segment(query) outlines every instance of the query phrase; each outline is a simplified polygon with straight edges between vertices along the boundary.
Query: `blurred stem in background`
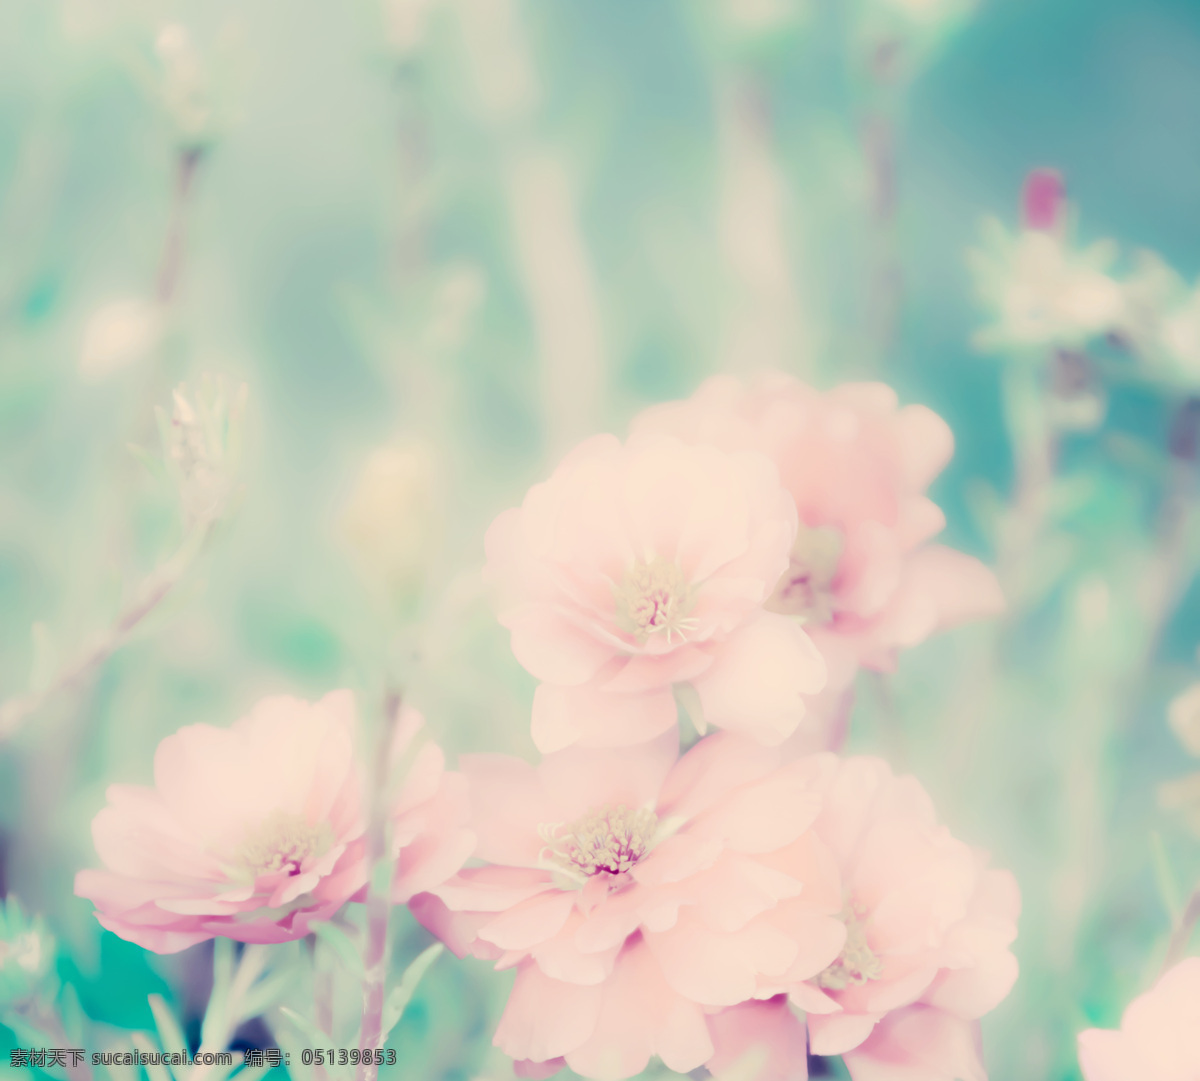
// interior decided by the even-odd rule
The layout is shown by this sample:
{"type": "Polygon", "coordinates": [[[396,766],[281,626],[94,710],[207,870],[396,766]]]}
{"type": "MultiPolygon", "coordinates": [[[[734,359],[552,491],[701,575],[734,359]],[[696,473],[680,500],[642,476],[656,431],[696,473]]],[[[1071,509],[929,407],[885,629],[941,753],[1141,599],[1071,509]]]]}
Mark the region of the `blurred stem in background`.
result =
{"type": "Polygon", "coordinates": [[[184,262],[187,209],[196,174],[204,153],[201,146],[183,146],[178,151],[169,224],[156,279],[156,296],[158,303],[164,307],[169,306],[176,296],[184,262]]]}
{"type": "Polygon", "coordinates": [[[721,243],[733,282],[727,326],[721,350],[721,371],[743,372],[749,364],[792,371],[804,378],[812,378],[815,360],[788,243],[791,206],[775,153],[770,98],[765,84],[749,67],[735,66],[731,70],[719,68],[714,78],[720,160],[720,194],[718,206],[721,243]]]}
{"type": "Polygon", "coordinates": [[[907,82],[904,72],[903,43],[891,38],[869,43],[862,78],[865,114],[861,122],[861,140],[868,181],[868,260],[867,287],[868,371],[881,372],[894,353],[901,330],[904,284],[898,237],[900,122],[907,82]]]}
{"type": "Polygon", "coordinates": [[[496,139],[501,184],[507,202],[517,269],[526,296],[540,360],[545,455],[554,462],[574,444],[597,430],[608,394],[603,372],[609,367],[594,276],[578,218],[576,189],[564,159],[536,132],[542,92],[515,0],[458,0],[455,5],[477,89],[478,104],[496,139]]]}
{"type": "Polygon", "coordinates": [[[209,377],[194,389],[180,388],[174,393],[174,406],[169,421],[164,411],[158,410],[161,452],[157,458],[141,452],[142,459],[151,469],[163,475],[175,489],[182,516],[184,536],[177,550],[142,582],[106,630],[78,656],[63,663],[27,693],[10,698],[0,706],[0,740],[11,738],[25,721],[56,696],[77,691],[86,684],[171,593],[200,554],[214,529],[230,509],[240,482],[242,426],[248,388],[209,377]]]}

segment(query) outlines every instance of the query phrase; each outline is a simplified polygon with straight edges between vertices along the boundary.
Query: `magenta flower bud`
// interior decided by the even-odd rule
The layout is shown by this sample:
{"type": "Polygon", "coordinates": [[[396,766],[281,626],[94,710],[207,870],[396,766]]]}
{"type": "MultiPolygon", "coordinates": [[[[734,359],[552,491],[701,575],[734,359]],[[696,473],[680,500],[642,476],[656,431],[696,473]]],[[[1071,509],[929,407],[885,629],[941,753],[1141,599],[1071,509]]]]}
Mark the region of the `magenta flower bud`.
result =
{"type": "Polygon", "coordinates": [[[1050,232],[1056,231],[1062,226],[1065,209],[1065,185],[1061,173],[1050,169],[1036,169],[1029,174],[1023,187],[1021,203],[1022,225],[1027,230],[1050,232]]]}

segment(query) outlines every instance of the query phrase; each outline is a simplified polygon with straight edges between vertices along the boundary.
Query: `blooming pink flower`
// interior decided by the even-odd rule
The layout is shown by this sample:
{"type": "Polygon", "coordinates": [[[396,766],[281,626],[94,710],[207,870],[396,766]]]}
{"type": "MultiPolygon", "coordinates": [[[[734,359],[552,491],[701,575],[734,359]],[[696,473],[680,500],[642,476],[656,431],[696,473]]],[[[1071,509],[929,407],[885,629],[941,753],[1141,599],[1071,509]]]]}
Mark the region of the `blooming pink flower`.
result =
{"type": "Polygon", "coordinates": [[[794,730],[804,711],[803,696],[821,690],[825,666],[807,636],[793,620],[762,610],[787,566],[796,531],[796,511],[770,460],[749,451],[730,453],[655,436],[622,444],[609,435],[587,440],[567,457],[547,482],[533,486],[521,507],[503,513],[487,534],[488,574],[501,593],[500,621],[510,630],[515,657],[542,682],[533,701],[533,738],[544,754],[572,745],[617,746],[646,741],[675,726],[677,712],[672,685],[691,684],[708,724],[742,730],[765,742],[778,743],[794,730]]]}
{"type": "MultiPolygon", "coordinates": [[[[96,904],[98,922],[118,935],[160,953],[174,952],[218,935],[261,944],[303,937],[313,922],[327,919],[367,885],[363,788],[355,752],[355,713],[352,693],[337,690],[314,704],[284,696],[266,698],[228,730],[201,724],[184,727],[161,742],[154,757],[155,786],[112,785],[91,829],[104,869],[79,871],[74,892],[96,904]]],[[[397,871],[394,890],[398,901],[436,885],[462,866],[475,838],[464,826],[466,800],[461,778],[443,774],[441,753],[435,745],[414,743],[423,721],[413,709],[403,710],[392,749],[396,761],[411,754],[412,767],[391,805],[397,871]]]]}
{"type": "Polygon", "coordinates": [[[896,1061],[906,1047],[928,1072],[913,1076],[975,1079],[984,1077],[982,1066],[967,1053],[977,1045],[975,1020],[1003,1000],[1017,977],[1017,962],[1007,947],[1015,937],[1020,900],[1015,881],[1008,872],[987,869],[985,855],[954,839],[937,821],[930,798],[912,777],[896,778],[883,760],[857,757],[833,763],[821,786],[825,803],[814,828],[838,861],[844,893],[845,946],[834,964],[790,992],[794,1004],[807,1011],[811,1049],[818,1055],[843,1055],[855,1081],[891,1077],[876,1064],[896,1061]]]}
{"type": "Polygon", "coordinates": [[[774,373],[747,389],[731,377],[710,378],[690,399],[649,408],[633,422],[634,435],[660,433],[730,451],[759,450],[775,463],[799,513],[799,525],[786,570],[765,607],[801,621],[829,663],[829,694],[846,689],[859,665],[890,671],[899,650],[918,644],[932,633],[967,619],[998,612],[1004,603],[993,574],[975,559],[928,541],[945,526],[943,513],[926,495],[927,488],[953,455],[953,436],[943,420],[922,405],[899,408],[895,392],[881,383],[843,384],[824,394],[790,377],[774,373]]]}
{"type": "MultiPolygon", "coordinates": [[[[832,858],[810,829],[821,807],[814,785],[831,767],[831,755],[779,765],[781,755],[728,732],[708,736],[675,762],[676,735],[671,732],[632,751],[572,748],[547,757],[537,767],[503,755],[465,757],[461,768],[469,780],[477,854],[487,865],[465,869],[438,889],[412,900],[413,913],[460,954],[470,951],[503,967],[520,966],[517,989],[496,1042],[516,1059],[540,1062],[563,1055],[574,1070],[593,1076],[593,1061],[580,1051],[586,1032],[543,1041],[537,1003],[550,1012],[571,995],[618,1015],[641,1007],[624,1005],[631,954],[653,964],[656,982],[695,1008],[733,1006],[757,995],[772,996],[824,971],[840,955],[846,936],[838,877],[832,858]]],[[[628,1036],[640,1050],[625,1050],[644,1064],[648,1035],[628,1036]]],[[[626,1022],[613,1020],[618,1036],[626,1022]]]]}
{"type": "Polygon", "coordinates": [[[1159,1081],[1196,1081],[1200,1076],[1200,957],[1191,957],[1177,964],[1163,975],[1151,990],[1133,1000],[1125,1011],[1119,1030],[1088,1029],[1078,1035],[1079,1066],[1086,1081],[1139,1081],[1143,1078],[1159,1081]]]}

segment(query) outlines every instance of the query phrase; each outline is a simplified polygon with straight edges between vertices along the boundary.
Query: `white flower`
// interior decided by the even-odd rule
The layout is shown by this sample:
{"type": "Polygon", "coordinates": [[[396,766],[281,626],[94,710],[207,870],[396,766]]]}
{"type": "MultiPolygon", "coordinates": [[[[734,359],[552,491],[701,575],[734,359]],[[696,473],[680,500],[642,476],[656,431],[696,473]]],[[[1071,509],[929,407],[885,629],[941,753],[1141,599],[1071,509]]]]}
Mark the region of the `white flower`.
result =
{"type": "Polygon", "coordinates": [[[1187,388],[1200,386],[1200,285],[1190,289],[1176,272],[1154,253],[1141,252],[1135,270],[1125,284],[1124,318],[1119,331],[1149,372],[1167,382],[1187,388]]]}
{"type": "Polygon", "coordinates": [[[1066,239],[1048,231],[1026,230],[1013,234],[992,218],[984,224],[982,247],[969,252],[969,263],[980,302],[995,316],[992,324],[976,334],[977,346],[990,350],[1026,350],[1078,346],[1121,325],[1124,306],[1122,287],[1106,272],[1116,257],[1116,245],[1102,240],[1083,250],[1074,250],[1066,239]]]}
{"type": "Polygon", "coordinates": [[[95,310],[85,326],[79,364],[80,373],[87,379],[100,379],[116,371],[145,359],[161,341],[164,328],[163,313],[157,305],[139,297],[108,303],[95,310]]]}

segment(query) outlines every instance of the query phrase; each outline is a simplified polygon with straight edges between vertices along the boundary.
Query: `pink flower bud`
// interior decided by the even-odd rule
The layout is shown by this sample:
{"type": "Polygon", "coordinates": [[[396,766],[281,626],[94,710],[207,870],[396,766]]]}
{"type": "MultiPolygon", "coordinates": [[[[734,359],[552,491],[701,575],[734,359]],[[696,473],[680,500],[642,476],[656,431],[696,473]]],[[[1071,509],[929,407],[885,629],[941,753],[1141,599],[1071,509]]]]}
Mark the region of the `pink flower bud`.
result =
{"type": "Polygon", "coordinates": [[[1021,203],[1022,222],[1024,229],[1047,232],[1056,231],[1062,226],[1065,209],[1065,185],[1061,173],[1050,169],[1036,169],[1029,174],[1023,187],[1021,203]]]}

